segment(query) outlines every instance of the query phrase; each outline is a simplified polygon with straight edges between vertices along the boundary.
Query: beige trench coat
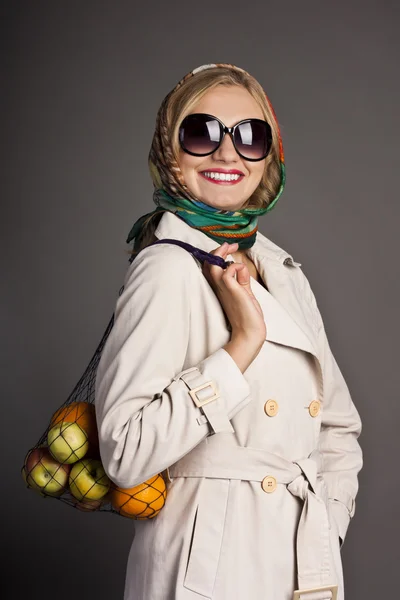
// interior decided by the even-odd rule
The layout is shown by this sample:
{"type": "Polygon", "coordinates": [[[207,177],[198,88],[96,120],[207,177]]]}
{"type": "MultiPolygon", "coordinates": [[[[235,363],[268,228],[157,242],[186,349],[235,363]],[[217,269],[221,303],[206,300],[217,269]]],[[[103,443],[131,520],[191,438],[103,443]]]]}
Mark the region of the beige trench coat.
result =
{"type": "MultiPolygon", "coordinates": [[[[287,253],[259,232],[255,244],[248,251],[269,291],[252,278],[252,289],[262,307],[268,333],[263,348],[243,375],[223,346],[231,338],[226,318],[218,299],[201,271],[201,263],[178,245],[160,244],[143,249],[127,270],[123,292],[117,300],[114,326],[106,343],[97,372],[95,398],[102,461],[108,475],[118,485],[129,488],[170,467],[166,505],[154,519],[126,522],[134,527],[134,537],[128,559],[124,600],[262,600],[313,600],[344,599],[340,546],[354,512],[362,454],[357,440],[362,424],[345,382],[330,349],[315,298],[300,265],[287,253]],[[297,595],[294,591],[323,588],[318,592],[297,595]]],[[[219,245],[169,211],[165,212],[158,226],[155,237],[180,239],[208,252],[219,245]]]]}

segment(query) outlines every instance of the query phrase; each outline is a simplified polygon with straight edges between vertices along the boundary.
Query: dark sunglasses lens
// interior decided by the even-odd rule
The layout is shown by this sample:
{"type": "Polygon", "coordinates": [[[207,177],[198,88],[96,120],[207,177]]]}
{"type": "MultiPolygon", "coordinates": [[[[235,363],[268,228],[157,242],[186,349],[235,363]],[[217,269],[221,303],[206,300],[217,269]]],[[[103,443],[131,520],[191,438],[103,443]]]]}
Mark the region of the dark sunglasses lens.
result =
{"type": "Polygon", "coordinates": [[[205,115],[188,115],[182,122],[179,131],[179,139],[183,149],[194,154],[201,155],[205,155],[214,151],[218,146],[221,136],[221,131],[220,124],[214,119],[205,115]]]}
{"type": "Polygon", "coordinates": [[[272,142],[271,128],[265,121],[253,119],[238,126],[235,131],[235,143],[238,150],[245,158],[256,160],[263,158],[267,155],[271,146],[272,142]]]}

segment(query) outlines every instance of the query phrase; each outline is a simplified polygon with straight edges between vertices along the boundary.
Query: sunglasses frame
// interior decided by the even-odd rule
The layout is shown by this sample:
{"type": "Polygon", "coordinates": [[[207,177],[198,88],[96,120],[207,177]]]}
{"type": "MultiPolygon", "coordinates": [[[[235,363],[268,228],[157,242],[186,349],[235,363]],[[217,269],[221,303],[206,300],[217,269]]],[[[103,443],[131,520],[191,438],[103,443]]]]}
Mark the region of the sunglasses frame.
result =
{"type": "Polygon", "coordinates": [[[268,156],[272,146],[272,132],[271,127],[267,121],[256,118],[243,119],[231,127],[227,127],[222,121],[213,115],[205,113],[193,113],[186,116],[182,121],[179,127],[179,143],[183,151],[193,156],[199,156],[197,157],[207,156],[214,153],[220,146],[226,134],[229,134],[236,152],[238,153],[240,157],[247,161],[256,162],[263,160],[268,156]],[[202,154],[192,152],[184,148],[181,137],[181,133],[183,124],[188,117],[192,117],[195,116],[202,116],[209,117],[214,120],[217,121],[220,127],[220,133],[222,130],[222,136],[216,148],[209,152],[202,154]],[[268,148],[266,154],[260,158],[248,158],[245,156],[237,149],[234,138],[234,134],[237,127],[242,124],[255,121],[260,122],[267,126],[267,130],[268,148]]]}

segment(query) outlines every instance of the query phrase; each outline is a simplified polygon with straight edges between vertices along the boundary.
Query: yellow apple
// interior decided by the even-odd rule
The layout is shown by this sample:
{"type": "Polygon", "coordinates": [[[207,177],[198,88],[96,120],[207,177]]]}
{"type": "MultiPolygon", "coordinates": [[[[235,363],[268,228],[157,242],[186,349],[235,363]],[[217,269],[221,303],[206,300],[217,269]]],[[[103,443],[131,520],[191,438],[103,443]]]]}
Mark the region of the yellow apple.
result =
{"type": "Polygon", "coordinates": [[[110,488],[111,481],[106,474],[103,466],[100,460],[85,458],[75,464],[72,468],[69,477],[69,487],[70,491],[75,498],[80,501],[85,500],[98,500],[107,494],[110,488]]]}
{"type": "Polygon", "coordinates": [[[83,458],[89,448],[89,444],[87,436],[85,432],[77,422],[63,422],[56,423],[48,432],[47,439],[49,450],[55,459],[61,463],[66,464],[74,463],[83,458]]]}
{"type": "Polygon", "coordinates": [[[24,465],[21,470],[21,474],[24,482],[27,488],[39,493],[42,497],[46,497],[46,494],[40,491],[35,487],[33,487],[28,483],[26,469],[24,465]]]}
{"type": "Polygon", "coordinates": [[[27,486],[38,492],[43,496],[61,496],[67,488],[69,475],[71,467],[68,465],[64,465],[55,460],[46,447],[39,447],[31,450],[27,455],[24,466],[22,470],[22,476],[27,486]]]}

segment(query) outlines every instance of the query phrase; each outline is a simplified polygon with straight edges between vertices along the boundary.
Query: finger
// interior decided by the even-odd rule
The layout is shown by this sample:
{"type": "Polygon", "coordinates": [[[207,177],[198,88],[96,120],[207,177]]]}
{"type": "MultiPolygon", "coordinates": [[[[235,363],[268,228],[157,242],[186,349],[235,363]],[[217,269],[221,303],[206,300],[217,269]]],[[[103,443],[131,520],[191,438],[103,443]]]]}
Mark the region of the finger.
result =
{"type": "MultiPolygon", "coordinates": [[[[238,243],[230,244],[225,242],[209,253],[222,258],[225,259],[228,254],[236,251],[238,247],[238,243]]],[[[207,261],[203,261],[203,269],[212,275],[214,279],[220,279],[222,275],[223,271],[218,265],[212,265],[207,261]]]]}
{"type": "Polygon", "coordinates": [[[215,265],[211,265],[208,274],[205,275],[207,279],[216,292],[223,292],[224,282],[225,282],[225,287],[232,289],[230,284],[226,282],[228,278],[231,281],[235,279],[235,274],[237,270],[239,270],[246,266],[242,263],[231,263],[226,269],[222,269],[215,265]]]}
{"type": "Polygon", "coordinates": [[[234,263],[225,270],[222,280],[225,284],[233,290],[237,282],[246,290],[249,295],[253,296],[252,289],[251,291],[250,275],[249,271],[247,267],[244,263],[234,263]],[[235,278],[235,273],[236,275],[236,281],[235,278]]]}
{"type": "Polygon", "coordinates": [[[246,265],[243,265],[247,268],[241,269],[243,270],[238,271],[237,276],[237,282],[241,285],[245,287],[250,285],[250,275],[249,271],[246,265]]]}
{"type": "Polygon", "coordinates": [[[222,271],[222,278],[227,285],[231,285],[232,280],[236,282],[239,273],[243,271],[247,271],[247,266],[243,263],[231,263],[227,268],[222,271]]]}
{"type": "Polygon", "coordinates": [[[225,256],[231,252],[235,252],[236,251],[238,247],[238,243],[229,243],[225,242],[210,252],[212,254],[216,256],[220,256],[224,257],[225,256]]]}
{"type": "Polygon", "coordinates": [[[250,296],[254,296],[254,295],[251,288],[251,280],[250,273],[246,265],[246,268],[238,272],[237,277],[237,281],[247,292],[250,296]]]}
{"type": "Polygon", "coordinates": [[[238,247],[238,243],[233,243],[225,242],[219,246],[211,252],[211,253],[220,255],[221,252],[226,254],[230,251],[235,251],[237,248],[234,247],[238,247]]]}

